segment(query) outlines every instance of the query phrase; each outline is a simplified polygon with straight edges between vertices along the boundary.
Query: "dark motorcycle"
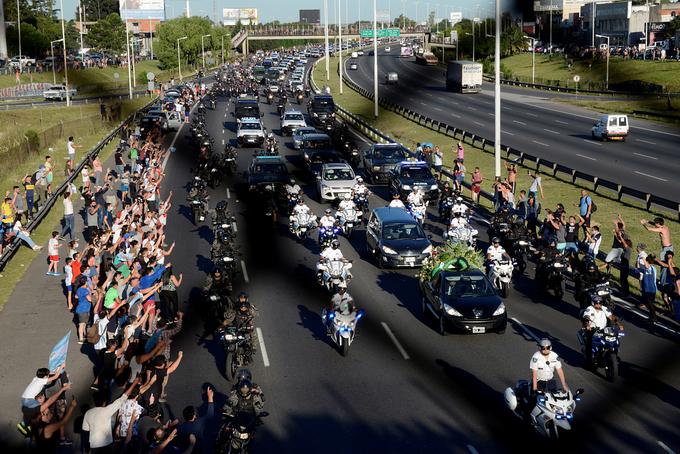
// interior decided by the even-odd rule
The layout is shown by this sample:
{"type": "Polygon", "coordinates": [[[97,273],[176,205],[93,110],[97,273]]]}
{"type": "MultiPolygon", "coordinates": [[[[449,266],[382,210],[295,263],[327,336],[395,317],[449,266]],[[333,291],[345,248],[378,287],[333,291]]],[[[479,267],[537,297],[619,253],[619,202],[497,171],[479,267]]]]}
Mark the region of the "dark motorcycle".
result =
{"type": "Polygon", "coordinates": [[[567,265],[567,260],[561,257],[550,260],[544,260],[539,264],[545,268],[541,279],[537,279],[540,290],[545,293],[549,291],[552,291],[555,297],[559,300],[564,296],[564,277],[563,273],[566,269],[567,265]]]}
{"type": "Polygon", "coordinates": [[[575,292],[575,298],[579,303],[580,308],[584,309],[591,305],[593,298],[597,296],[602,300],[602,304],[613,310],[613,303],[612,305],[610,282],[604,275],[600,282],[587,285],[582,283],[580,279],[576,279],[575,292]]]}
{"type": "Polygon", "coordinates": [[[217,454],[246,454],[250,451],[249,447],[255,438],[255,433],[256,427],[262,424],[260,418],[268,416],[268,412],[261,412],[257,414],[250,412],[240,412],[235,415],[226,419],[219,431],[213,451],[217,454]]]}
{"type": "Polygon", "coordinates": [[[206,199],[196,198],[189,201],[191,208],[193,219],[194,224],[205,221],[207,214],[207,203],[206,199]]]}
{"type": "Polygon", "coordinates": [[[369,209],[368,206],[369,205],[368,201],[368,197],[366,193],[359,193],[354,196],[354,201],[355,205],[363,214],[363,218],[364,222],[367,222],[369,209]]]}
{"type": "Polygon", "coordinates": [[[440,222],[446,225],[448,225],[451,218],[451,214],[452,208],[455,202],[453,196],[448,196],[440,201],[438,209],[439,217],[440,222]]]}
{"type": "Polygon", "coordinates": [[[245,327],[240,329],[235,326],[227,326],[220,334],[226,354],[225,368],[226,376],[229,381],[233,380],[238,369],[246,366],[251,363],[253,359],[252,344],[251,345],[252,335],[251,330],[245,327]]]}
{"type": "MultiPolygon", "coordinates": [[[[603,329],[595,331],[592,335],[592,350],[590,364],[586,364],[587,367],[595,370],[600,369],[604,369],[606,378],[611,382],[615,382],[618,374],[620,359],[618,354],[620,346],[620,338],[624,336],[624,332],[612,327],[607,327],[603,329]]],[[[578,331],[577,336],[583,354],[587,357],[585,354],[587,333],[583,329],[578,331]]]]}
{"type": "Polygon", "coordinates": [[[304,99],[304,93],[301,91],[297,91],[296,96],[297,103],[301,105],[303,103],[304,99]]]}
{"type": "Polygon", "coordinates": [[[528,236],[521,236],[511,243],[510,255],[516,263],[516,269],[520,274],[524,274],[527,264],[527,258],[530,248],[530,240],[528,236]]]}
{"type": "Polygon", "coordinates": [[[237,157],[237,152],[232,145],[228,144],[225,147],[223,157],[222,159],[224,166],[225,171],[229,174],[233,174],[236,173],[237,167],[236,159],[237,157]]]}
{"type": "Polygon", "coordinates": [[[266,99],[268,104],[272,104],[274,96],[273,97],[273,93],[269,92],[266,95],[266,99]]]}

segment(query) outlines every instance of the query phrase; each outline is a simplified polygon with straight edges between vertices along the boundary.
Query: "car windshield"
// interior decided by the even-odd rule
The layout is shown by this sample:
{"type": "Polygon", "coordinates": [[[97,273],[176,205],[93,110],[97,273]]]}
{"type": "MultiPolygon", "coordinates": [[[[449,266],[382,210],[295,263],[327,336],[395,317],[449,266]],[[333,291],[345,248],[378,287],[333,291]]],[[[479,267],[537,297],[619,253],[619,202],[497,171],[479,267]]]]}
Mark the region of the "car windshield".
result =
{"type": "Polygon", "coordinates": [[[329,151],[323,151],[314,153],[310,157],[310,162],[314,164],[333,163],[343,162],[342,158],[339,157],[335,152],[329,151]]]}
{"type": "Polygon", "coordinates": [[[256,116],[255,113],[257,112],[258,108],[257,104],[238,104],[236,108],[237,112],[242,114],[245,116],[256,116]]]}
{"type": "Polygon", "coordinates": [[[314,133],[315,131],[315,129],[311,128],[298,128],[294,130],[294,135],[298,136],[302,136],[306,134],[314,133]]]}
{"type": "Polygon", "coordinates": [[[261,128],[260,124],[256,123],[241,123],[240,128],[243,130],[260,130],[261,128]]]}
{"type": "Polygon", "coordinates": [[[295,120],[299,121],[304,119],[303,115],[301,114],[286,114],[285,116],[285,120],[295,120]]]}
{"type": "Polygon", "coordinates": [[[375,148],[373,154],[374,159],[392,161],[400,161],[406,158],[407,156],[404,150],[399,146],[392,146],[390,147],[383,147],[375,148]]]}
{"type": "Polygon", "coordinates": [[[334,108],[334,103],[332,99],[314,99],[312,102],[312,108],[314,109],[318,109],[333,110],[334,108]]]}
{"type": "Polygon", "coordinates": [[[254,166],[253,173],[260,175],[283,175],[287,172],[285,166],[281,163],[259,163],[254,166]]]}
{"type": "Polygon", "coordinates": [[[413,167],[409,168],[402,168],[400,175],[402,178],[420,180],[425,180],[431,178],[431,174],[429,169],[422,167],[413,167]]]}
{"type": "Polygon", "coordinates": [[[353,180],[354,176],[353,172],[349,169],[339,168],[341,169],[327,169],[323,176],[324,180],[334,181],[339,180],[353,180]]]}
{"type": "Polygon", "coordinates": [[[495,293],[489,282],[481,275],[451,275],[445,277],[445,296],[455,298],[466,297],[481,297],[494,295],[495,293]]]}
{"type": "Polygon", "coordinates": [[[383,240],[411,240],[424,239],[425,235],[421,225],[415,222],[396,223],[386,224],[383,228],[383,240]]]}
{"type": "Polygon", "coordinates": [[[324,149],[333,148],[329,139],[316,139],[314,140],[307,140],[305,143],[305,148],[308,149],[315,150],[320,149],[324,149]]]}

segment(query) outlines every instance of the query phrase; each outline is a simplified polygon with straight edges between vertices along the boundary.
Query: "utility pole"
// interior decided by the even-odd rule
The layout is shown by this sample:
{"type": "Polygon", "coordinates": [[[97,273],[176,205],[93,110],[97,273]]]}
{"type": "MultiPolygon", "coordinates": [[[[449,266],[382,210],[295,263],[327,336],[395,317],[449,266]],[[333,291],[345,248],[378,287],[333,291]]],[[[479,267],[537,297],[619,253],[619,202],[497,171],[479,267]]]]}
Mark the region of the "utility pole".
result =
{"type": "Polygon", "coordinates": [[[4,11],[3,0],[0,0],[0,58],[7,58],[8,54],[6,36],[5,22],[4,11]]]}
{"type": "Polygon", "coordinates": [[[178,65],[178,69],[179,77],[180,81],[182,81],[181,64],[180,45],[180,41],[189,38],[186,36],[182,37],[177,39],[177,49],[178,65]]]}
{"type": "Polygon", "coordinates": [[[341,0],[338,0],[338,30],[339,52],[339,90],[340,94],[343,94],[343,71],[342,50],[342,33],[341,26],[342,28],[341,11],[341,0]]]}
{"type": "Polygon", "coordinates": [[[125,21],[126,43],[127,63],[128,77],[129,95],[129,99],[133,99],[132,86],[133,81],[132,80],[131,66],[130,51],[130,44],[129,27],[127,7],[127,0],[123,0],[123,8],[125,12],[125,21]]]}
{"type": "Polygon", "coordinates": [[[378,97],[379,96],[378,91],[378,43],[377,20],[377,0],[373,0],[373,38],[374,60],[374,116],[377,120],[379,114],[378,97]]]}
{"type": "Polygon", "coordinates": [[[63,0],[60,0],[61,22],[62,35],[63,45],[63,55],[65,78],[65,82],[66,100],[67,106],[71,106],[71,101],[70,97],[68,79],[67,56],[65,40],[65,26],[63,4],[63,0]]]}
{"type": "Polygon", "coordinates": [[[325,61],[327,81],[331,80],[330,79],[329,45],[329,41],[328,16],[328,0],[324,0],[324,12],[325,28],[324,32],[325,38],[325,61]]]}
{"type": "Polygon", "coordinates": [[[501,53],[500,49],[501,31],[501,25],[500,21],[501,17],[500,0],[495,0],[495,13],[496,19],[495,30],[495,75],[494,86],[495,84],[494,97],[495,113],[494,117],[495,123],[494,140],[495,162],[495,176],[500,179],[501,173],[501,94],[500,77],[501,53]]]}
{"type": "MultiPolygon", "coordinates": [[[[20,7],[19,0],[17,0],[17,18],[18,38],[19,60],[19,71],[22,72],[23,68],[22,60],[22,56],[21,33],[21,28],[20,11],[20,7]]],[[[63,14],[62,12],[62,16],[63,18],[63,14]]]]}
{"type": "Polygon", "coordinates": [[[84,21],[85,15],[82,9],[82,1],[79,1],[79,8],[80,30],[80,54],[82,59],[83,65],[84,63],[84,42],[83,38],[84,30],[84,21]]]}

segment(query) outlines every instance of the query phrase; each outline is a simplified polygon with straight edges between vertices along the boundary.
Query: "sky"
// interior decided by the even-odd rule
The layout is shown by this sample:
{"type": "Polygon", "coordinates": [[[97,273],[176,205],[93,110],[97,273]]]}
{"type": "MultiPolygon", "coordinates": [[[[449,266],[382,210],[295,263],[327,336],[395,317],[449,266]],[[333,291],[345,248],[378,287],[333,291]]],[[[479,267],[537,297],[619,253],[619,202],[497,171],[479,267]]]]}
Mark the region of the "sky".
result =
{"type": "MultiPolygon", "coordinates": [[[[261,23],[276,20],[283,22],[297,21],[299,17],[298,13],[299,9],[323,9],[324,0],[208,0],[189,0],[191,16],[197,15],[213,17],[213,3],[216,9],[220,21],[223,8],[257,8],[261,23]]],[[[447,17],[451,11],[461,11],[464,17],[478,16],[483,17],[492,13],[494,4],[493,0],[474,0],[422,1],[408,0],[404,2],[400,0],[378,0],[378,9],[392,12],[390,17],[398,17],[402,12],[402,6],[406,11],[406,17],[415,18],[417,12],[419,21],[425,21],[428,3],[431,11],[436,11],[438,3],[439,18],[447,17]]],[[[351,23],[359,19],[358,13],[360,11],[362,20],[368,20],[372,18],[372,0],[341,0],[341,18],[345,22],[345,9],[351,23]]],[[[165,0],[167,19],[183,15],[185,0],[165,0]]],[[[64,0],[64,8],[67,18],[73,18],[79,0],[64,0]]],[[[329,6],[329,21],[336,22],[337,0],[328,0],[329,6]]],[[[502,0],[502,4],[509,3],[509,0],[502,0]]],[[[320,15],[323,21],[323,10],[320,15]]]]}

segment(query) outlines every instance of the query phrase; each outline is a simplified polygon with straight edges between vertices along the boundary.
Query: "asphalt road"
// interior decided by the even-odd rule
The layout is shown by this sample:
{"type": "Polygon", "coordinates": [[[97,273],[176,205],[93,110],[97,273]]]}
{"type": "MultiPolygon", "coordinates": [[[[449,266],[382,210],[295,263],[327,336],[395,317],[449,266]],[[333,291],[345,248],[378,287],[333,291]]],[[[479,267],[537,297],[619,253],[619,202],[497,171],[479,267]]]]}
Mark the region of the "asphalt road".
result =
{"type": "MultiPolygon", "coordinates": [[[[672,200],[678,199],[673,183],[680,169],[680,158],[677,154],[680,144],[680,131],[676,128],[642,120],[631,119],[630,134],[626,142],[603,142],[592,139],[590,131],[597,114],[577,107],[551,102],[539,92],[507,87],[502,87],[502,143],[530,154],[646,192],[672,200]]],[[[379,92],[380,96],[434,119],[490,139],[494,137],[494,115],[493,84],[485,83],[481,94],[461,94],[445,91],[445,69],[437,66],[424,66],[416,64],[413,58],[399,58],[400,46],[392,46],[391,53],[387,54],[379,48],[379,92]],[[399,84],[384,85],[384,76],[388,72],[398,72],[399,84]]],[[[358,57],[358,70],[347,71],[347,76],[356,83],[369,91],[373,92],[373,56],[358,57]]]]}
{"type": "MultiPolygon", "coordinates": [[[[564,303],[537,297],[531,278],[518,278],[506,303],[512,321],[505,334],[440,336],[421,313],[415,270],[379,270],[366,253],[363,227],[351,240],[341,239],[341,250],[355,263],[349,291],[365,312],[348,357],[341,357],[325,334],[319,314],[331,296],[315,282],[314,266],[319,252],[314,236],[301,245],[289,235],[285,216],[273,227],[247,199],[241,173],[211,192],[211,205],[226,197],[237,222],[245,272],[238,278],[235,292],[246,290],[259,311],[257,324],[268,355],[260,348],[251,370],[266,395],[267,417],[254,446],[260,452],[514,452],[527,449],[557,449],[536,436],[504,407],[502,390],[529,374],[529,358],[535,350],[535,338],[551,336],[556,352],[563,357],[570,387],[587,390],[576,411],[574,432],[558,446],[559,450],[590,452],[663,452],[659,442],[677,451],[680,445],[676,424],[680,417],[680,368],[677,364],[677,344],[657,331],[650,332],[645,321],[624,311],[627,336],[623,339],[621,379],[615,385],[580,367],[581,359],[576,338],[578,308],[569,292],[564,303]]],[[[216,404],[221,405],[230,386],[224,378],[224,354],[205,327],[199,290],[209,269],[210,228],[192,225],[184,190],[195,164],[195,150],[188,144],[186,128],[179,135],[165,169],[164,192],[174,191],[173,211],[167,226],[167,241],[178,241],[171,260],[176,271],[185,273],[179,297],[187,316],[183,332],[173,341],[173,355],[184,350],[184,360],[168,383],[168,413],[180,416],[185,405],[200,405],[200,388],[209,382],[217,388],[216,404]]],[[[209,111],[207,124],[217,146],[234,138],[233,104],[221,98],[215,111],[209,111]]],[[[291,170],[303,178],[296,166],[299,154],[286,146],[289,138],[279,138],[291,170]]],[[[263,104],[265,126],[277,133],[279,122],[274,109],[263,104]]],[[[3,390],[2,402],[17,402],[24,382],[3,390]]],[[[44,361],[45,351],[25,352],[22,362],[32,365],[44,361]]],[[[41,332],[35,324],[36,329],[12,337],[14,348],[41,332]]],[[[239,170],[245,171],[252,158],[252,149],[239,150],[239,170]]],[[[374,188],[371,207],[385,205],[385,188],[374,188]]],[[[311,199],[315,190],[305,185],[309,205],[317,215],[325,209],[311,199]]],[[[430,214],[426,227],[438,242],[441,229],[430,214]]],[[[90,376],[71,379],[86,388],[90,376]]],[[[7,352],[1,356],[4,365],[14,357],[7,352]]],[[[13,309],[24,303],[21,299],[12,299],[13,309]]]]}

